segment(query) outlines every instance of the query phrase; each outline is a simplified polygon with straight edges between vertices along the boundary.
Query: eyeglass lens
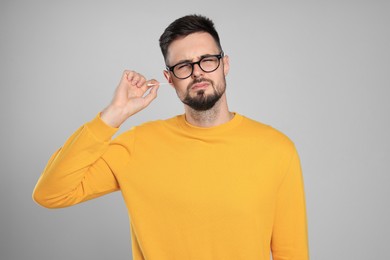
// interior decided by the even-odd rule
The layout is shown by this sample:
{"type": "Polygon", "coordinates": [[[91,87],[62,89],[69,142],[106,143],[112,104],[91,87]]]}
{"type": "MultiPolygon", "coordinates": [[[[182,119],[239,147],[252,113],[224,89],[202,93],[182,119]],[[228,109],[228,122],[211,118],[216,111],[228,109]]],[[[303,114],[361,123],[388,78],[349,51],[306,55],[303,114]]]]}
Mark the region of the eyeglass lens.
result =
{"type": "Polygon", "coordinates": [[[193,68],[197,63],[201,69],[205,72],[211,72],[216,70],[219,66],[220,62],[219,57],[213,56],[206,56],[208,57],[203,57],[200,61],[193,63],[188,63],[178,64],[178,65],[174,67],[173,72],[176,77],[183,79],[189,77],[193,72],[193,68]]]}

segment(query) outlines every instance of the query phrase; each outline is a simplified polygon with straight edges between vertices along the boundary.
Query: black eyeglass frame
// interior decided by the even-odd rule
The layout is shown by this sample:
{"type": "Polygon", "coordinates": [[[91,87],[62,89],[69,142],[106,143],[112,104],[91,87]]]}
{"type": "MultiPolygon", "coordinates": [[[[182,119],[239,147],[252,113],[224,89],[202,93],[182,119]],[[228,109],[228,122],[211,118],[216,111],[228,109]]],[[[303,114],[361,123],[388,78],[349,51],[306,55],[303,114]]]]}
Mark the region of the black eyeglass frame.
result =
{"type": "Polygon", "coordinates": [[[201,70],[207,73],[209,73],[213,72],[218,69],[220,65],[220,59],[224,57],[224,53],[222,50],[220,54],[212,55],[206,55],[202,57],[199,61],[195,62],[181,62],[171,66],[166,65],[166,69],[167,71],[171,71],[176,78],[181,79],[186,79],[192,76],[194,69],[194,65],[197,64],[201,70]],[[176,75],[174,71],[174,68],[179,65],[183,65],[181,64],[187,64],[191,65],[191,72],[188,77],[181,78],[176,75]],[[218,59],[218,63],[217,67],[213,70],[209,71],[204,70],[201,66],[200,64],[202,61],[203,60],[211,57],[215,57],[218,59]]]}

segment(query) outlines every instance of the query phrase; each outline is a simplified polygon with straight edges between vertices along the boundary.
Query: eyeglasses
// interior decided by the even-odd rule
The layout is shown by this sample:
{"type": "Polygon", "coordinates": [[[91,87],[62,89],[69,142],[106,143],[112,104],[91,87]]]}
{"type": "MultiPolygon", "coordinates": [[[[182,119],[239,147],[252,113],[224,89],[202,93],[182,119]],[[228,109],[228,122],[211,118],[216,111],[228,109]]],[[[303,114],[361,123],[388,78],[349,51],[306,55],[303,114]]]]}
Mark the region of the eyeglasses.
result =
{"type": "Polygon", "coordinates": [[[185,79],[189,77],[193,74],[194,65],[197,64],[200,68],[203,71],[207,73],[213,72],[213,71],[217,70],[220,64],[220,60],[224,55],[223,51],[219,54],[215,55],[208,55],[202,56],[202,57],[199,61],[195,62],[181,62],[177,64],[170,67],[166,66],[167,70],[172,72],[177,79],[185,79]]]}

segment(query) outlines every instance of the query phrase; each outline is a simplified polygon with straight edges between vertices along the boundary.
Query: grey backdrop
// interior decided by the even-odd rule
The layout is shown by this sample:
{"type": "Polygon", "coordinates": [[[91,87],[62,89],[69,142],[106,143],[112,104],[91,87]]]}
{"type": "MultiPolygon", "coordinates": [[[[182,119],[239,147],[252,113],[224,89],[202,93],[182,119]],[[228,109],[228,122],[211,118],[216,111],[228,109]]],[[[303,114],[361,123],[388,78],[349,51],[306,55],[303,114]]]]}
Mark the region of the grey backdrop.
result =
{"type": "MultiPolygon", "coordinates": [[[[390,1],[239,1],[235,3],[204,1],[52,1],[2,0],[0,6],[0,29],[1,37],[0,68],[1,175],[0,190],[0,260],[69,259],[131,259],[131,245],[127,212],[119,192],[73,207],[57,210],[44,209],[32,201],[31,194],[37,180],[51,154],[82,124],[91,119],[108,104],[124,69],[132,69],[163,81],[164,64],[158,45],[158,38],[166,26],[177,17],[192,13],[201,13],[214,19],[225,51],[231,57],[231,71],[227,78],[230,109],[273,126],[287,134],[296,144],[301,157],[306,189],[311,259],[319,260],[390,259],[388,247],[390,213],[389,209],[390,109],[389,101],[390,47],[390,1]]],[[[170,117],[183,112],[183,108],[171,87],[161,86],[158,98],[152,105],[125,124],[122,131],[147,120],[170,117]]]]}

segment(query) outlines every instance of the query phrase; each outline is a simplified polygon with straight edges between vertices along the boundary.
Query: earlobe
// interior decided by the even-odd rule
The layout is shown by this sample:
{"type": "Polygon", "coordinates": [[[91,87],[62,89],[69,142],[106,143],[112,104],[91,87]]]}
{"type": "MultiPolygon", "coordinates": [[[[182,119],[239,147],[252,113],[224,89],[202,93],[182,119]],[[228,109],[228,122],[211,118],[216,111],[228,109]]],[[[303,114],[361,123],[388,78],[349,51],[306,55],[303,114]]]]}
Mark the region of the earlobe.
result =
{"type": "Polygon", "coordinates": [[[170,77],[169,76],[169,72],[165,70],[163,72],[164,76],[169,83],[170,77]]]}
{"type": "Polygon", "coordinates": [[[170,74],[167,70],[164,70],[163,72],[164,76],[169,84],[172,86],[173,86],[172,78],[170,74]]]}
{"type": "Polygon", "coordinates": [[[224,69],[224,73],[225,77],[227,76],[230,68],[229,60],[229,56],[225,55],[223,58],[224,69]]]}

